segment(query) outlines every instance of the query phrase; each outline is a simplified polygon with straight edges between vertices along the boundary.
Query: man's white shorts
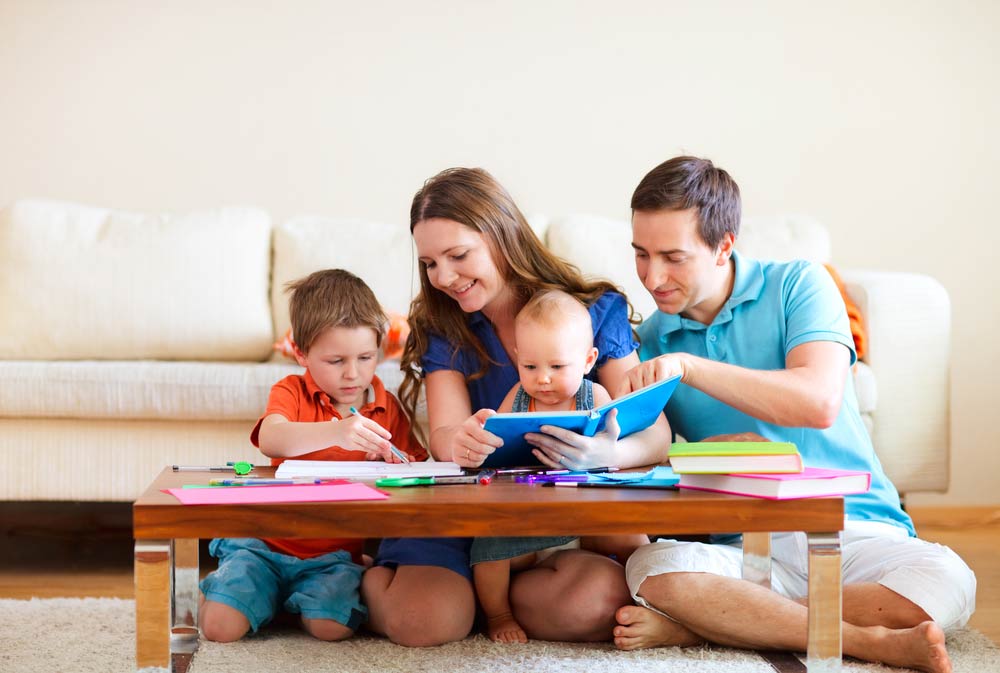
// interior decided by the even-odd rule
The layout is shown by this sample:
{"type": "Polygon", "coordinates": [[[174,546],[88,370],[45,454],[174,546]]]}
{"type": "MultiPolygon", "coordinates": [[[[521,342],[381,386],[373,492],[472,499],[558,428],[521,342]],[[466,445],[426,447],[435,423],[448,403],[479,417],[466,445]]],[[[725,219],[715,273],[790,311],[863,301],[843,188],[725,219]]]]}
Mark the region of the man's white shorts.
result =
{"type": "MultiPolygon", "coordinates": [[[[965,626],[975,609],[976,577],[964,561],[948,547],[911,537],[902,528],[881,522],[847,521],[841,534],[842,574],[844,585],[873,582],[883,585],[918,605],[945,630],[965,626]]],[[[742,576],[742,551],[740,545],[717,545],[669,540],[659,540],[636,550],[627,562],[626,575],[632,596],[637,603],[670,617],[669,612],[654,608],[638,595],[640,587],[648,577],[674,572],[702,572],[737,578],[742,576]]],[[[805,597],[808,592],[808,550],[805,533],[780,533],[772,535],[772,589],[783,596],[794,599],[805,597]]]]}

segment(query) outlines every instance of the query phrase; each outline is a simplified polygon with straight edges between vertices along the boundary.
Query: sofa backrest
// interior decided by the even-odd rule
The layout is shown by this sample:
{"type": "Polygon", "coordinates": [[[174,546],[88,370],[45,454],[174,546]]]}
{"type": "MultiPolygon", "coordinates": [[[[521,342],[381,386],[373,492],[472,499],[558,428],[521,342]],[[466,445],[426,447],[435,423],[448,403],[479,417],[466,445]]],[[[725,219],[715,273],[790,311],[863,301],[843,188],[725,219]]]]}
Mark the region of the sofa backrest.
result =
{"type": "Polygon", "coordinates": [[[285,289],[287,284],[318,270],[330,268],[343,268],[359,276],[370,286],[385,310],[406,316],[410,300],[418,290],[417,265],[408,227],[354,219],[303,216],[294,218],[277,226],[274,231],[271,298],[275,335],[280,338],[289,330],[288,294],[285,289]]]}
{"type": "MultiPolygon", "coordinates": [[[[301,216],[272,227],[268,214],[254,208],[226,208],[179,215],[141,214],[49,201],[19,201],[0,213],[0,360],[146,359],[235,361],[268,359],[272,344],[289,330],[287,283],[322,268],[342,267],[365,279],[387,310],[404,316],[420,285],[409,227],[354,219],[301,216]]],[[[530,220],[552,251],[577,265],[587,275],[605,277],[622,287],[641,316],[650,316],[655,306],[635,274],[629,221],[590,215],[573,215],[552,219],[535,215],[530,220]]],[[[776,259],[803,258],[819,261],[829,260],[829,237],[821,224],[804,216],[745,218],[737,247],[751,255],[776,259]]]]}
{"type": "Polygon", "coordinates": [[[253,208],[225,208],[176,216],[132,213],[49,201],[19,201],[0,213],[0,360],[160,359],[193,360],[261,360],[268,356],[273,339],[271,313],[268,300],[271,224],[268,214],[253,208]]]}
{"type": "MultiPolygon", "coordinates": [[[[631,226],[628,221],[584,214],[577,214],[552,219],[544,229],[546,244],[552,251],[579,267],[584,274],[608,279],[623,288],[636,311],[645,319],[655,311],[655,304],[636,275],[634,257],[631,247],[631,226]]],[[[826,263],[830,257],[830,238],[824,226],[812,218],[792,215],[782,216],[744,218],[736,246],[739,251],[753,257],[778,260],[803,259],[826,263]]]]}

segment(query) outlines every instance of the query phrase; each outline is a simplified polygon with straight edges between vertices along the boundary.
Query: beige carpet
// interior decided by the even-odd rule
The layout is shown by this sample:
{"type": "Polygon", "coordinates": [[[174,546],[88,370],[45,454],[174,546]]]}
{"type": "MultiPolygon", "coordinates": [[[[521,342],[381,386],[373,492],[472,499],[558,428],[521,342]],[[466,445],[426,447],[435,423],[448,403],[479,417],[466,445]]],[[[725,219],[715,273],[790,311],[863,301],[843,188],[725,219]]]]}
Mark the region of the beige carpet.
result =
{"type": "MultiPolygon", "coordinates": [[[[686,673],[773,672],[772,668],[753,653],[721,648],[672,648],[629,653],[616,651],[609,645],[586,645],[534,642],[519,647],[493,644],[481,636],[438,648],[412,649],[395,646],[382,639],[361,637],[342,643],[321,643],[296,631],[269,631],[227,646],[203,641],[189,673],[329,673],[397,672],[402,673],[510,673],[528,671],[546,673],[597,672],[686,673]]],[[[28,601],[4,599],[0,601],[0,670],[4,673],[114,673],[134,670],[134,601],[114,599],[35,599],[28,601]]],[[[1000,650],[981,634],[970,629],[952,634],[948,642],[956,673],[1000,673],[1000,650]]],[[[845,661],[845,673],[887,673],[901,669],[845,661]]]]}

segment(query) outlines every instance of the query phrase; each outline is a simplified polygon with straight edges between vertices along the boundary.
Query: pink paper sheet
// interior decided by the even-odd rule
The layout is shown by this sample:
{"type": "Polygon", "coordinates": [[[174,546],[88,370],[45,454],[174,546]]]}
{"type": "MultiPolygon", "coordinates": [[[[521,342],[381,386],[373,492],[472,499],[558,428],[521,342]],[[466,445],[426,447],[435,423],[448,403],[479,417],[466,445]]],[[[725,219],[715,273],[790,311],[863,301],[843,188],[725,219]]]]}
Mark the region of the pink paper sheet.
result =
{"type": "Polygon", "coordinates": [[[341,484],[250,486],[237,486],[206,488],[180,488],[164,489],[164,491],[174,496],[184,505],[222,504],[248,504],[310,502],[326,502],[360,500],[383,500],[389,496],[365,484],[359,483],[341,484]]]}

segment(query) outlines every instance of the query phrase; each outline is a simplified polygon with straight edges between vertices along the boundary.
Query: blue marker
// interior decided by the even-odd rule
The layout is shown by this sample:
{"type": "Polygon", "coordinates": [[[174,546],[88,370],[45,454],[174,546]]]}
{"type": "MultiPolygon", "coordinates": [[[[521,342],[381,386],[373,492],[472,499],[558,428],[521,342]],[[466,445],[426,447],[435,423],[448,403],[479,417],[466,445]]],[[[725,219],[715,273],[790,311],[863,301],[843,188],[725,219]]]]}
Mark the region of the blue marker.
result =
{"type": "MultiPolygon", "coordinates": [[[[398,448],[390,443],[390,450],[396,457],[400,459],[402,463],[409,464],[410,461],[406,454],[398,448]]],[[[359,413],[355,407],[351,406],[349,410],[351,414],[356,415],[359,413]]]]}

